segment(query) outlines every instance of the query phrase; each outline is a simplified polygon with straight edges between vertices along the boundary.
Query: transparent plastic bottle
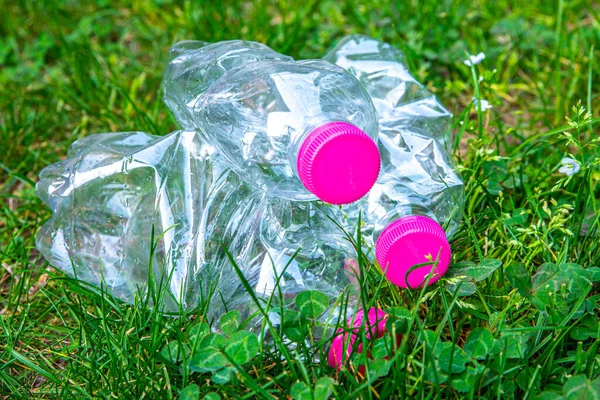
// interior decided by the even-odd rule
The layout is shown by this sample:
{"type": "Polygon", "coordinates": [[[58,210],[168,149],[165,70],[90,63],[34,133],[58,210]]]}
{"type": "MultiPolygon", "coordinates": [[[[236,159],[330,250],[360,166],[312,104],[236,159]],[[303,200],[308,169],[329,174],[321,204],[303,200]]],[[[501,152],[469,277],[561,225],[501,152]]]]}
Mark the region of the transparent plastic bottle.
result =
{"type": "Polygon", "coordinates": [[[342,218],[351,228],[356,226],[360,214],[364,223],[362,228],[366,241],[375,247],[376,258],[392,282],[403,287],[417,287],[427,281],[431,284],[444,274],[450,264],[451,252],[448,240],[456,231],[462,218],[461,208],[464,201],[464,188],[449,152],[451,145],[450,114],[430,92],[425,89],[408,72],[403,54],[388,44],[363,36],[356,35],[343,38],[337,46],[326,55],[325,59],[344,67],[358,78],[372,98],[378,113],[380,134],[378,143],[382,161],[382,169],[377,182],[366,197],[341,209],[334,210],[335,218],[342,218]],[[416,264],[427,264],[419,268],[413,269],[416,264]]]}
{"type": "Polygon", "coordinates": [[[213,83],[228,71],[258,60],[269,60],[294,61],[291,57],[276,52],[265,45],[256,42],[237,40],[225,41],[214,43],[192,40],[177,42],[169,50],[168,62],[165,68],[163,79],[163,96],[165,102],[172,112],[180,125],[185,129],[193,130],[196,126],[191,111],[201,103],[203,96],[213,83]]]}
{"type": "MultiPolygon", "coordinates": [[[[103,285],[108,292],[132,304],[136,295],[146,296],[151,278],[165,291],[161,306],[165,311],[190,310],[203,301],[209,301],[208,318],[216,321],[225,311],[238,308],[246,319],[258,310],[223,247],[227,249],[257,298],[265,305],[272,297],[292,306],[296,294],[305,290],[319,290],[334,300],[344,292],[356,302],[357,294],[354,248],[338,240],[339,229],[310,202],[298,203],[266,196],[245,183],[226,166],[217,152],[194,131],[178,131],[162,137],[136,132],[96,134],[74,142],[68,153],[68,159],[49,166],[42,171],[35,192],[52,210],[53,214],[36,235],[36,245],[50,263],[70,275],[97,286],[103,285]]],[[[252,320],[260,325],[261,317],[252,320]]]]}
{"type": "Polygon", "coordinates": [[[177,56],[169,62],[164,79],[165,100],[182,126],[194,127],[207,134],[206,140],[216,147],[231,168],[247,182],[273,196],[296,200],[312,200],[318,198],[331,204],[347,204],[365,195],[376,180],[381,165],[376,143],[378,133],[376,112],[368,95],[360,83],[342,68],[321,60],[295,61],[272,51],[265,46],[250,42],[233,41],[216,43],[193,50],[181,50],[182,46],[173,51],[177,56]]]}
{"type": "MultiPolygon", "coordinates": [[[[313,202],[296,202],[267,196],[255,212],[260,216],[257,228],[258,234],[247,240],[247,253],[239,252],[234,254],[236,263],[241,270],[244,278],[263,308],[271,310],[269,317],[271,324],[277,328],[281,323],[279,310],[283,307],[293,309],[296,295],[304,290],[317,290],[329,296],[332,307],[335,300],[343,295],[350,310],[357,305],[359,288],[357,279],[358,269],[355,257],[355,251],[349,243],[341,240],[342,231],[317,208],[313,202]]],[[[256,315],[249,327],[256,330],[263,321],[252,295],[248,293],[242,280],[236,276],[232,281],[232,286],[225,289],[221,284],[218,288],[219,293],[208,312],[209,319],[215,319],[227,310],[236,309],[241,313],[243,319],[256,315]]],[[[338,317],[338,309],[334,307],[323,315],[323,321],[330,321],[338,317]]]]}
{"type": "Polygon", "coordinates": [[[36,189],[37,195],[52,209],[53,215],[36,235],[36,245],[50,263],[70,275],[97,286],[103,285],[108,292],[131,304],[136,294],[146,295],[150,278],[165,291],[160,306],[167,312],[193,308],[215,290],[215,281],[231,281],[230,269],[221,267],[225,260],[221,244],[231,247],[231,252],[241,252],[246,242],[256,231],[256,213],[263,195],[253,191],[218,161],[218,154],[193,131],[179,131],[163,137],[136,132],[97,134],[75,141],[68,152],[68,159],[49,166],[42,171],[36,189]]]}
{"type": "Polygon", "coordinates": [[[452,134],[451,129],[452,115],[439,101],[434,94],[429,91],[410,74],[404,53],[389,44],[367,36],[359,35],[350,35],[341,39],[335,47],[325,55],[324,59],[345,69],[361,82],[370,96],[377,111],[378,117],[378,123],[382,131],[393,131],[399,127],[407,127],[418,130],[424,135],[432,138],[445,147],[448,151],[452,151],[452,134]]]}

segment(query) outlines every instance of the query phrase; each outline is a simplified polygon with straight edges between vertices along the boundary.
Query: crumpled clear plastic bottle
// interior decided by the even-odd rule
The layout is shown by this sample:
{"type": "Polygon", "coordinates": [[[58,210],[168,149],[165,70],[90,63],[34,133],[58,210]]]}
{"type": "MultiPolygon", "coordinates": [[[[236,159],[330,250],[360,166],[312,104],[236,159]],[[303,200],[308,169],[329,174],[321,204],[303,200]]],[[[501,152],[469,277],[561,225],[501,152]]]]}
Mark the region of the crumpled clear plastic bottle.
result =
{"type": "Polygon", "coordinates": [[[189,40],[176,43],[169,50],[168,62],[165,68],[163,79],[163,96],[165,102],[172,112],[180,125],[185,129],[195,130],[196,125],[191,111],[201,103],[203,96],[213,83],[229,70],[260,60],[269,60],[294,61],[291,57],[276,52],[263,44],[249,41],[235,40],[212,43],[194,40],[189,40]]]}
{"type": "Polygon", "coordinates": [[[240,309],[245,319],[257,310],[222,246],[226,247],[256,296],[266,303],[270,296],[282,294],[285,301],[292,302],[297,293],[304,290],[319,290],[334,299],[347,289],[357,295],[353,283],[353,270],[344,267],[353,263],[352,248],[338,245],[335,225],[310,203],[292,203],[283,199],[265,198],[264,194],[253,190],[226,167],[213,147],[207,145],[195,131],[178,131],[162,137],[136,132],[98,134],[76,141],[68,152],[68,159],[45,168],[36,187],[37,194],[52,210],[53,216],[36,235],[36,246],[50,263],[70,275],[97,286],[103,284],[109,293],[132,304],[136,294],[146,295],[151,278],[166,292],[158,306],[167,311],[188,310],[209,299],[208,316],[211,320],[234,308],[240,309]]]}
{"type": "Polygon", "coordinates": [[[325,55],[324,59],[345,69],[361,82],[369,94],[377,111],[379,128],[383,131],[389,130],[393,131],[399,127],[409,127],[421,132],[427,137],[431,137],[451,152],[452,146],[452,135],[451,128],[452,114],[439,102],[437,98],[410,74],[404,53],[389,44],[364,35],[350,35],[341,39],[336,46],[325,55]]]}
{"type": "Polygon", "coordinates": [[[380,131],[379,146],[382,162],[382,170],[376,183],[366,197],[335,212],[337,216],[342,215],[350,228],[355,227],[362,213],[364,239],[376,248],[376,257],[390,281],[403,287],[415,287],[427,280],[431,284],[441,277],[448,268],[451,254],[448,238],[456,232],[462,217],[460,210],[464,201],[464,189],[449,152],[451,148],[451,113],[442,106],[434,96],[412,77],[408,71],[403,53],[387,44],[365,36],[356,35],[343,38],[324,58],[329,61],[343,67],[358,78],[371,97],[378,113],[380,131]],[[427,264],[419,268],[410,270],[416,264],[427,264]]]}
{"type": "Polygon", "coordinates": [[[217,257],[221,240],[237,252],[253,233],[253,215],[262,197],[242,184],[237,176],[215,161],[214,148],[207,145],[193,132],[178,131],[162,138],[140,132],[110,133],[93,135],[74,142],[68,153],[68,159],[49,166],[42,171],[36,189],[37,195],[53,210],[53,216],[41,229],[36,238],[37,247],[51,264],[70,275],[98,286],[102,283],[115,296],[131,303],[138,291],[143,295],[148,289],[149,279],[153,278],[158,285],[162,284],[166,290],[162,305],[166,311],[176,311],[180,304],[185,310],[193,307],[213,289],[209,286],[222,275],[217,257]]]}
{"type": "Polygon", "coordinates": [[[296,200],[312,200],[318,198],[331,204],[345,204],[359,199],[371,188],[379,173],[380,159],[376,144],[378,134],[376,113],[369,97],[360,83],[343,69],[322,60],[295,61],[255,42],[227,41],[203,46],[201,42],[177,44],[171,52],[174,56],[166,68],[163,82],[166,102],[182,126],[195,128],[207,134],[206,140],[217,148],[232,169],[252,185],[275,196],[296,200]]]}
{"type": "MultiPolygon", "coordinates": [[[[248,246],[256,256],[236,258],[236,263],[243,270],[244,278],[265,310],[269,303],[269,318],[272,325],[277,326],[281,323],[279,310],[283,307],[293,309],[296,295],[305,290],[316,290],[328,295],[332,307],[322,317],[322,321],[332,321],[339,317],[340,309],[333,306],[333,301],[344,295],[345,306],[350,310],[358,305],[358,296],[359,288],[357,280],[359,272],[354,250],[349,242],[342,240],[342,231],[311,202],[293,202],[288,200],[266,197],[260,212],[259,234],[251,238],[248,246]]],[[[255,313],[260,316],[257,306],[239,278],[231,279],[234,286],[227,289],[228,297],[219,296],[227,301],[214,301],[207,313],[210,318],[216,318],[227,310],[238,309],[244,319],[255,313]]],[[[255,318],[249,328],[255,328],[261,323],[262,318],[255,318]]]]}

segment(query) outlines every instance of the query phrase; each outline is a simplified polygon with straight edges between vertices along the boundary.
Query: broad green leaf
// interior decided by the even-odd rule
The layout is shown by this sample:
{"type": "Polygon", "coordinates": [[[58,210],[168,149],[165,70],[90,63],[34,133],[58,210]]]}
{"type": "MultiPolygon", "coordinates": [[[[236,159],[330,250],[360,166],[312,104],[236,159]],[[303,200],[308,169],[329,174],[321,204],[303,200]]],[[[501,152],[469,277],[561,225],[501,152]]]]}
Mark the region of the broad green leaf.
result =
{"type": "Polygon", "coordinates": [[[477,382],[480,372],[472,367],[468,367],[468,368],[457,376],[452,378],[452,387],[458,391],[463,392],[469,392],[474,386],[477,387],[479,382],[477,382]]]}
{"type": "Polygon", "coordinates": [[[518,208],[512,211],[512,215],[504,219],[505,224],[508,226],[518,225],[522,225],[528,221],[529,215],[525,210],[521,208],[518,208]]]}
{"type": "Polygon", "coordinates": [[[247,331],[239,331],[231,335],[224,349],[225,353],[229,356],[234,363],[238,365],[243,365],[249,361],[257,354],[259,347],[258,339],[255,334],[247,331]]]}
{"type": "Polygon", "coordinates": [[[220,325],[221,329],[226,335],[230,335],[237,330],[240,324],[241,320],[241,316],[239,310],[233,310],[223,315],[220,319],[220,325]]]}
{"type": "Polygon", "coordinates": [[[431,361],[427,363],[426,372],[426,379],[434,384],[443,384],[447,381],[448,375],[440,369],[437,361],[431,361]]]}
{"type": "Polygon", "coordinates": [[[227,341],[222,335],[218,334],[209,334],[201,339],[200,343],[198,345],[198,350],[209,348],[218,349],[224,348],[223,347],[227,341]]]}
{"type": "Polygon", "coordinates": [[[206,348],[194,354],[189,363],[189,367],[192,371],[201,372],[210,372],[218,370],[226,366],[227,364],[227,360],[223,354],[221,354],[220,350],[212,348],[206,348]]]}
{"type": "Polygon", "coordinates": [[[310,388],[303,382],[297,382],[292,386],[291,391],[291,395],[294,400],[312,400],[312,394],[310,388]]]}
{"type": "Polygon", "coordinates": [[[523,391],[527,391],[530,386],[531,390],[535,393],[541,392],[539,385],[541,377],[539,373],[535,375],[535,368],[525,368],[518,373],[514,380],[518,387],[523,391]]]}
{"type": "Polygon", "coordinates": [[[534,291],[542,290],[542,288],[546,289],[555,290],[556,278],[560,272],[558,265],[551,263],[543,263],[538,269],[532,279],[532,286],[534,291]]]}
{"type": "Polygon", "coordinates": [[[331,378],[327,377],[321,377],[316,383],[314,387],[314,400],[324,400],[329,399],[333,391],[334,382],[331,378]]]}
{"type": "Polygon", "coordinates": [[[508,172],[508,167],[506,161],[502,160],[497,160],[493,161],[488,161],[483,164],[485,173],[488,178],[485,183],[489,192],[494,195],[498,195],[503,189],[502,182],[507,178],[508,172]]]}
{"type": "Polygon", "coordinates": [[[455,345],[452,345],[442,350],[438,358],[439,366],[444,372],[451,373],[459,373],[465,370],[466,364],[469,360],[469,358],[464,352],[461,348],[455,345]]]}
{"type": "Polygon", "coordinates": [[[309,334],[309,328],[305,325],[306,326],[290,327],[284,328],[283,331],[285,337],[294,342],[298,343],[302,342],[306,340],[309,334]]]}
{"type": "Polygon", "coordinates": [[[473,370],[469,372],[475,375],[480,376],[486,372],[490,372],[488,367],[479,363],[475,363],[468,366],[468,370],[471,369],[473,370]]]}
{"type": "Polygon", "coordinates": [[[323,377],[317,381],[312,392],[310,388],[303,382],[298,382],[293,385],[291,391],[291,395],[293,399],[298,400],[324,400],[329,399],[333,391],[333,386],[334,384],[330,377],[323,377]]]}
{"type": "Polygon", "coordinates": [[[569,282],[567,286],[569,294],[567,296],[568,303],[574,303],[582,297],[586,297],[591,289],[593,282],[591,273],[579,265],[571,263],[560,264],[561,272],[566,276],[565,280],[569,282]]]}
{"type": "Polygon", "coordinates": [[[460,392],[466,392],[470,391],[472,387],[471,378],[468,374],[467,376],[467,371],[462,372],[462,373],[455,377],[453,377],[451,384],[454,389],[460,392]]]}
{"type": "Polygon", "coordinates": [[[439,358],[442,352],[447,349],[452,348],[453,344],[449,342],[446,342],[438,341],[435,346],[433,350],[433,355],[437,358],[439,358]]]}
{"type": "Polygon", "coordinates": [[[394,307],[387,310],[389,317],[386,323],[386,327],[388,331],[394,334],[401,334],[407,332],[410,323],[413,318],[413,316],[409,310],[403,307],[394,307]]]}
{"type": "Polygon", "coordinates": [[[172,341],[165,346],[161,351],[161,355],[170,362],[174,364],[181,362],[184,358],[188,356],[190,351],[188,347],[180,342],[176,341],[172,341]]]}
{"type": "Polygon", "coordinates": [[[417,338],[420,343],[421,343],[425,342],[427,346],[431,348],[437,337],[436,333],[433,331],[429,330],[425,330],[417,333],[417,338]]]}
{"type": "Polygon", "coordinates": [[[182,400],[198,400],[200,396],[200,390],[198,385],[194,384],[190,384],[181,391],[179,399],[182,400]]]}
{"type": "Polygon", "coordinates": [[[211,380],[215,383],[221,385],[219,384],[224,384],[229,382],[235,371],[232,367],[227,367],[214,372],[212,376],[211,375],[211,380]]]}
{"type": "Polygon", "coordinates": [[[464,349],[467,354],[476,359],[484,359],[492,350],[494,346],[495,340],[493,334],[488,330],[484,328],[476,328],[470,332],[465,344],[464,349]]]}
{"type": "Polygon", "coordinates": [[[559,394],[552,392],[550,392],[546,391],[539,394],[533,399],[538,400],[564,400],[563,396],[559,394]]]}
{"type": "Polygon", "coordinates": [[[585,375],[579,375],[571,378],[563,385],[563,395],[565,400],[595,400],[600,399],[600,378],[595,379],[594,381],[590,381],[585,375]]]}
{"type": "Polygon", "coordinates": [[[369,377],[372,382],[379,378],[384,376],[388,374],[392,363],[388,360],[382,359],[376,360],[371,360],[366,363],[368,367],[369,371],[369,377]]]}
{"type": "Polygon", "coordinates": [[[592,268],[587,268],[587,271],[590,273],[592,282],[600,282],[600,268],[596,267],[590,267],[592,268]]]}
{"type": "Polygon", "coordinates": [[[505,316],[504,314],[498,311],[492,313],[489,319],[490,327],[491,329],[496,330],[502,330],[506,328],[506,314],[505,316]]]}
{"type": "Polygon", "coordinates": [[[492,356],[495,356],[502,352],[503,346],[502,341],[498,339],[497,338],[494,342],[494,344],[490,352],[491,357],[492,356]]]}
{"type": "Polygon", "coordinates": [[[306,324],[306,319],[303,314],[298,311],[289,309],[284,309],[282,320],[282,327],[293,327],[306,324]]]}
{"type": "Polygon", "coordinates": [[[219,394],[215,392],[209,392],[204,396],[203,400],[220,400],[221,398],[219,394]]]}
{"type": "Polygon", "coordinates": [[[557,296],[558,291],[563,287],[566,288],[569,283],[569,279],[562,274],[560,269],[556,264],[550,263],[545,263],[540,266],[532,279],[532,284],[533,288],[531,301],[549,320],[550,323],[559,323],[562,318],[568,313],[569,308],[563,291],[557,296]]]}
{"type": "Polygon", "coordinates": [[[597,338],[598,336],[598,327],[576,327],[571,330],[570,334],[572,338],[579,341],[583,341],[588,339],[591,338],[597,338]]]}
{"type": "Polygon", "coordinates": [[[458,282],[450,282],[446,284],[446,289],[453,295],[460,297],[473,295],[476,291],[476,287],[473,281],[469,278],[463,278],[458,282]]]}
{"type": "Polygon", "coordinates": [[[524,334],[519,332],[502,332],[501,338],[504,350],[507,358],[518,358],[522,359],[525,358],[529,350],[531,343],[529,335],[524,334]]]}
{"type": "Polygon", "coordinates": [[[206,322],[202,322],[200,323],[195,325],[190,329],[189,336],[189,340],[192,344],[200,340],[210,332],[210,328],[206,322]]]}
{"type": "Polygon", "coordinates": [[[391,335],[385,335],[373,341],[373,344],[371,350],[371,354],[372,358],[376,360],[384,358],[389,356],[392,351],[393,353],[393,344],[391,340],[391,335]]]}
{"type": "Polygon", "coordinates": [[[309,328],[308,321],[304,315],[299,312],[294,310],[286,309],[283,314],[282,323],[282,327],[284,335],[289,339],[296,343],[303,342],[308,337],[309,333],[309,328]]]}
{"type": "Polygon", "coordinates": [[[298,309],[301,313],[308,317],[312,319],[316,319],[327,309],[329,305],[329,301],[328,297],[324,294],[318,291],[305,291],[298,294],[295,301],[298,309]]]}
{"type": "Polygon", "coordinates": [[[472,279],[476,282],[482,281],[489,277],[492,273],[502,265],[501,261],[493,259],[484,259],[475,267],[467,270],[467,274],[466,276],[472,279]]]}
{"type": "Polygon", "coordinates": [[[517,388],[517,387],[513,380],[507,379],[505,379],[502,383],[502,391],[504,396],[509,396],[513,397],[514,393],[517,388]]]}
{"type": "Polygon", "coordinates": [[[463,276],[468,276],[469,271],[476,268],[476,264],[471,261],[460,261],[455,263],[451,266],[447,272],[446,276],[452,277],[463,276]]]}
{"type": "MultiPolygon", "coordinates": [[[[558,266],[551,263],[546,263],[539,267],[538,270],[532,280],[533,290],[531,299],[533,304],[540,310],[549,323],[560,323],[562,320],[580,300],[588,295],[592,287],[592,282],[590,273],[577,264],[569,263],[565,263],[558,266]]],[[[579,318],[586,310],[586,303],[579,305],[573,318],[579,318]]]]}
{"type": "Polygon", "coordinates": [[[596,295],[589,297],[585,302],[585,309],[587,313],[594,315],[596,315],[596,311],[594,310],[600,310],[600,295],[596,295]]]}
{"type": "Polygon", "coordinates": [[[581,325],[587,327],[592,327],[597,328],[600,323],[600,318],[599,320],[596,314],[585,314],[580,320],[581,325]]]}
{"type": "Polygon", "coordinates": [[[505,268],[505,273],[506,277],[513,287],[518,290],[519,294],[523,297],[527,297],[531,294],[532,288],[531,276],[529,274],[525,265],[520,263],[515,263],[517,264],[512,264],[505,268]]]}
{"type": "Polygon", "coordinates": [[[502,265],[501,261],[493,259],[484,259],[478,265],[470,261],[462,261],[455,264],[450,268],[447,274],[447,278],[453,278],[446,284],[446,288],[451,294],[459,296],[469,296],[475,294],[477,289],[475,283],[483,280],[490,276],[492,273],[502,265]]]}

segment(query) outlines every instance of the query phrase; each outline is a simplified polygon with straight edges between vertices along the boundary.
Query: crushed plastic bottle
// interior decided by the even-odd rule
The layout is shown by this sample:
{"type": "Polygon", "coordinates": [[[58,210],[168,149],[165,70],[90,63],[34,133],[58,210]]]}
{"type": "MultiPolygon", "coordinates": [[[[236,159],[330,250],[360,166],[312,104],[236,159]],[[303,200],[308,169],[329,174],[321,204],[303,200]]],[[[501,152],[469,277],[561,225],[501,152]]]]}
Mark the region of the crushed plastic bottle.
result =
{"type": "MultiPolygon", "coordinates": [[[[271,310],[268,314],[270,322],[275,328],[282,323],[279,311],[282,308],[295,308],[294,302],[296,295],[305,290],[316,290],[328,296],[331,307],[322,316],[320,321],[324,323],[333,321],[340,316],[339,305],[334,307],[333,302],[343,296],[345,302],[344,307],[351,309],[357,307],[359,289],[358,280],[359,270],[355,255],[356,251],[349,242],[343,239],[341,230],[312,202],[297,202],[266,196],[258,211],[259,216],[258,235],[250,237],[247,246],[253,256],[236,257],[236,264],[242,269],[245,282],[252,290],[252,294],[248,292],[242,280],[236,276],[231,279],[225,291],[222,283],[218,286],[219,295],[208,311],[209,320],[217,318],[227,310],[237,309],[244,318],[254,314],[259,315],[259,309],[253,298],[255,296],[263,308],[271,310]]],[[[257,329],[263,318],[255,318],[249,327],[257,329]]]]}
{"type": "Polygon", "coordinates": [[[428,137],[432,138],[450,151],[452,150],[452,133],[451,128],[452,114],[441,104],[437,98],[410,74],[404,53],[389,44],[364,35],[350,35],[341,39],[335,47],[325,55],[324,59],[345,69],[359,80],[369,94],[378,114],[378,124],[382,131],[390,130],[394,131],[400,127],[412,128],[428,137]]]}
{"type": "Polygon", "coordinates": [[[367,196],[355,203],[335,210],[335,218],[343,219],[350,228],[356,227],[360,214],[365,225],[362,228],[365,240],[376,248],[376,258],[391,282],[403,287],[417,287],[425,282],[434,283],[444,274],[450,264],[451,252],[448,240],[457,230],[462,217],[461,208],[464,201],[464,187],[449,153],[451,146],[451,114],[408,72],[404,55],[390,45],[365,36],[355,35],[343,38],[337,46],[326,55],[325,59],[346,69],[358,78],[371,97],[378,113],[380,133],[378,144],[382,160],[382,168],[379,178],[367,196]],[[421,264],[420,268],[412,268],[421,264]]]}
{"type": "Polygon", "coordinates": [[[274,196],[295,200],[313,200],[317,198],[331,204],[345,204],[357,200],[366,194],[377,178],[380,166],[380,158],[376,143],[378,132],[376,112],[368,95],[360,83],[342,68],[321,60],[295,61],[257,43],[241,41],[228,41],[205,45],[201,42],[176,44],[171,52],[174,57],[168,64],[163,81],[166,102],[182,126],[194,128],[207,133],[206,140],[217,148],[232,169],[250,184],[274,196]]]}
{"type": "Polygon", "coordinates": [[[291,57],[276,52],[264,44],[248,41],[234,40],[215,43],[193,40],[186,40],[174,44],[169,51],[168,62],[165,68],[163,80],[163,94],[164,100],[180,125],[185,129],[194,130],[196,126],[192,112],[201,102],[203,96],[213,83],[228,71],[255,61],[264,60],[294,61],[291,57]]]}
{"type": "Polygon", "coordinates": [[[110,294],[132,304],[136,295],[146,296],[151,278],[166,292],[158,305],[165,311],[190,310],[203,301],[209,301],[208,316],[212,321],[228,310],[238,308],[245,319],[257,310],[223,247],[227,248],[256,297],[266,304],[272,296],[291,302],[299,291],[319,290],[333,299],[348,290],[356,297],[355,270],[344,266],[353,265],[353,249],[337,237],[333,222],[320,215],[320,211],[310,203],[293,203],[282,199],[268,198],[242,181],[224,165],[218,153],[194,131],[178,131],[162,137],[136,132],[98,134],[76,141],[69,150],[68,159],[45,168],[36,187],[37,195],[53,210],[53,217],[37,232],[36,245],[49,262],[69,275],[97,286],[103,285],[110,294]]]}
{"type": "MultiPolygon", "coordinates": [[[[447,238],[457,230],[464,193],[451,159],[450,113],[408,73],[402,53],[385,44],[363,36],[346,37],[326,58],[330,61],[297,61],[255,42],[232,41],[210,44],[196,40],[173,45],[164,81],[165,101],[185,130],[162,137],[136,132],[98,134],[74,142],[66,160],[43,169],[35,192],[53,210],[53,216],[36,235],[36,245],[51,264],[74,277],[104,288],[116,297],[133,304],[135,296],[147,296],[153,280],[165,294],[154,305],[168,312],[191,309],[208,300],[207,316],[212,322],[233,308],[251,321],[247,328],[257,329],[263,321],[258,308],[269,308],[268,319],[273,326],[284,324],[278,310],[293,307],[297,293],[316,289],[332,299],[345,299],[344,310],[359,308],[358,264],[352,247],[329,217],[342,218],[348,228],[355,229],[362,213],[364,238],[376,247],[376,258],[392,282],[407,288],[438,280],[448,266],[451,253],[447,238]],[[370,194],[353,204],[338,209],[315,201],[291,201],[320,199],[333,204],[345,204],[361,198],[372,187],[370,194]],[[413,265],[430,262],[414,271],[413,265]]],[[[375,308],[358,312],[347,321],[350,329],[337,331],[327,358],[330,366],[341,369],[358,339],[358,327],[366,327],[368,340],[385,334],[386,313],[375,308]]],[[[343,319],[342,305],[330,300],[329,309],[320,319],[328,323],[343,319]]]]}
{"type": "Polygon", "coordinates": [[[192,308],[213,289],[208,286],[221,276],[215,255],[219,250],[219,241],[225,242],[233,252],[243,249],[247,235],[252,235],[252,214],[260,202],[260,196],[242,184],[237,176],[213,161],[215,148],[208,146],[193,132],[175,132],[163,138],[140,132],[95,134],[74,142],[68,153],[68,159],[49,166],[42,171],[36,189],[37,195],[53,210],[53,216],[41,229],[36,238],[37,247],[51,264],[70,275],[97,286],[103,284],[112,295],[132,304],[136,293],[143,295],[147,292],[150,278],[165,288],[164,311],[177,311],[180,305],[185,309],[192,308]],[[207,236],[220,239],[212,241],[207,236]]]}

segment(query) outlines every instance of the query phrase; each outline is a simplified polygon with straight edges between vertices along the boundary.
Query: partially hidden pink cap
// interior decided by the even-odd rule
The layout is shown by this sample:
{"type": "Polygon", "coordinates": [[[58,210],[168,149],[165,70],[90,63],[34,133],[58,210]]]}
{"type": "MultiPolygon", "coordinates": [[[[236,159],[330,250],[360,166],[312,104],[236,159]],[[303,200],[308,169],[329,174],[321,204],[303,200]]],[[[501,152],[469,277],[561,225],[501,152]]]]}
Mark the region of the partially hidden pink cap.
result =
{"type": "MultiPolygon", "coordinates": [[[[347,322],[348,326],[353,328],[351,333],[349,332],[344,333],[344,329],[338,329],[334,338],[328,354],[328,365],[339,370],[340,370],[344,363],[348,361],[352,352],[355,341],[360,338],[359,329],[363,324],[365,316],[365,312],[361,309],[351,318],[347,322]]],[[[368,339],[376,339],[381,337],[387,332],[386,323],[388,316],[383,310],[373,307],[367,312],[367,319],[364,324],[366,330],[365,337],[368,339]]],[[[358,353],[362,353],[362,343],[357,349],[358,353]]]]}
{"type": "Polygon", "coordinates": [[[405,288],[409,287],[416,288],[424,284],[432,270],[433,264],[426,265],[415,269],[408,276],[408,283],[406,279],[407,273],[414,265],[435,262],[438,258],[438,262],[428,283],[432,284],[441,278],[447,270],[450,262],[451,250],[448,240],[442,227],[437,222],[430,218],[422,216],[409,216],[398,219],[386,227],[380,235],[376,244],[376,257],[381,267],[386,273],[387,278],[394,284],[405,288]]]}
{"type": "Polygon", "coordinates": [[[349,123],[343,122],[331,122],[313,129],[304,140],[300,148],[297,159],[297,166],[299,177],[305,187],[323,201],[328,203],[337,205],[351,203],[363,197],[371,188],[377,179],[380,168],[380,155],[376,142],[359,128],[349,123]]]}

